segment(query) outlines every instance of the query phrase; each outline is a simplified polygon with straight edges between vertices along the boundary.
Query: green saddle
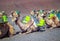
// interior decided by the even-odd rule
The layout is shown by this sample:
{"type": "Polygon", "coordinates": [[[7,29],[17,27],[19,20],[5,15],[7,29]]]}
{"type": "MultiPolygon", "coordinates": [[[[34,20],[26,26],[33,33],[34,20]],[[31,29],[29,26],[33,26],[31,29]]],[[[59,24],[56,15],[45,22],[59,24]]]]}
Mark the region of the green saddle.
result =
{"type": "Polygon", "coordinates": [[[37,26],[44,26],[45,24],[45,20],[44,19],[40,19],[39,24],[38,22],[37,26]]]}
{"type": "Polygon", "coordinates": [[[50,14],[48,17],[49,18],[51,18],[55,16],[55,14],[51,13],[50,14]]]}
{"type": "Polygon", "coordinates": [[[6,15],[3,15],[1,19],[0,17],[0,23],[4,23],[8,22],[8,19],[6,15]]]}
{"type": "Polygon", "coordinates": [[[22,23],[24,23],[24,24],[29,22],[30,20],[30,16],[25,16],[24,18],[23,16],[22,23]]]}

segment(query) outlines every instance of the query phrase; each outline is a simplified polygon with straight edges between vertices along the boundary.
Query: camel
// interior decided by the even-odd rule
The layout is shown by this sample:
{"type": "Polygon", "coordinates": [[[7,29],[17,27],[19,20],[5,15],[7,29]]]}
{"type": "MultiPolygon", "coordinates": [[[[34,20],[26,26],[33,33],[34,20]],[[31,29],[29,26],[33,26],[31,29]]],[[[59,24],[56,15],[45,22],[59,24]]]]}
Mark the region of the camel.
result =
{"type": "Polygon", "coordinates": [[[4,14],[2,14],[6,12],[0,12],[0,38],[4,37],[4,35],[5,37],[7,33],[9,37],[10,36],[13,36],[14,34],[14,29],[12,25],[8,22],[8,17],[4,14]]]}
{"type": "Polygon", "coordinates": [[[22,23],[22,19],[21,21],[19,17],[21,16],[18,17],[18,13],[17,15],[15,11],[13,14],[12,12],[13,17],[12,15],[12,19],[16,24],[17,25],[18,25],[22,32],[20,33],[31,33],[31,32],[36,30],[33,24],[33,21],[31,20],[27,23],[26,24],[22,23]]]}

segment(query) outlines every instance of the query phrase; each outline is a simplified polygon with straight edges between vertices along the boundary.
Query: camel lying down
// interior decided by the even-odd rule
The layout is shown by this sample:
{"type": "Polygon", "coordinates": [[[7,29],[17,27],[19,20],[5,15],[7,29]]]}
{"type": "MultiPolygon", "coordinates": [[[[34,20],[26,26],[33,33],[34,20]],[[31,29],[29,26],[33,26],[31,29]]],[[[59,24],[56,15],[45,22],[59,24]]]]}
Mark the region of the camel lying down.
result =
{"type": "Polygon", "coordinates": [[[46,18],[46,23],[52,27],[50,29],[56,28],[56,27],[60,26],[60,24],[58,19],[55,15],[54,17],[50,19],[46,18]]]}

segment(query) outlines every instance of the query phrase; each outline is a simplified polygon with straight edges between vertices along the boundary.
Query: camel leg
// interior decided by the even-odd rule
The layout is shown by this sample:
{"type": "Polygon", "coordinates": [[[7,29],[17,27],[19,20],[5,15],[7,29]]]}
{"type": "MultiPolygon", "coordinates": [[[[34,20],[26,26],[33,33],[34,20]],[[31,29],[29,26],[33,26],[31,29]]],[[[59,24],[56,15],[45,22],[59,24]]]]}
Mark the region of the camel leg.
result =
{"type": "Polygon", "coordinates": [[[23,23],[22,24],[20,20],[17,20],[17,24],[23,32],[23,29],[24,31],[25,25],[23,23]]]}
{"type": "Polygon", "coordinates": [[[52,27],[49,28],[52,29],[56,27],[56,25],[53,20],[51,20],[51,25],[52,27]]]}
{"type": "Polygon", "coordinates": [[[28,31],[22,34],[28,34],[34,31],[38,31],[37,30],[34,26],[35,25],[31,25],[27,30],[28,31]]]}
{"type": "Polygon", "coordinates": [[[9,28],[9,36],[13,36],[14,33],[15,35],[14,30],[14,28],[8,21],[7,25],[9,28]]]}

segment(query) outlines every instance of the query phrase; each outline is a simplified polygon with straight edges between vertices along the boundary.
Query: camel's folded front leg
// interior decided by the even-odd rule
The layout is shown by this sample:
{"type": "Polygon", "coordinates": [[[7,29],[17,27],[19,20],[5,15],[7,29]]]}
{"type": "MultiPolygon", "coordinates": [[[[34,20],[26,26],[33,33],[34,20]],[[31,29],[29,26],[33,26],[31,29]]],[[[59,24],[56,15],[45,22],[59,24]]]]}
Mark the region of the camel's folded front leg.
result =
{"type": "Polygon", "coordinates": [[[56,27],[56,25],[53,20],[49,21],[51,22],[51,26],[53,26],[49,29],[52,29],[56,27]]]}
{"type": "Polygon", "coordinates": [[[14,32],[14,28],[8,21],[7,25],[9,28],[9,34],[11,35],[16,34],[14,32]]]}
{"type": "Polygon", "coordinates": [[[58,18],[56,17],[54,21],[54,22],[58,27],[60,25],[59,22],[58,18]]]}
{"type": "Polygon", "coordinates": [[[28,34],[32,32],[33,31],[35,31],[35,27],[32,25],[30,25],[26,30],[28,31],[22,34],[28,34]]]}
{"type": "Polygon", "coordinates": [[[23,32],[25,25],[19,20],[18,19],[17,24],[23,32]]]}
{"type": "Polygon", "coordinates": [[[32,21],[30,21],[29,26],[27,29],[27,32],[25,33],[30,33],[34,31],[37,31],[36,27],[34,26],[32,21]]]}

